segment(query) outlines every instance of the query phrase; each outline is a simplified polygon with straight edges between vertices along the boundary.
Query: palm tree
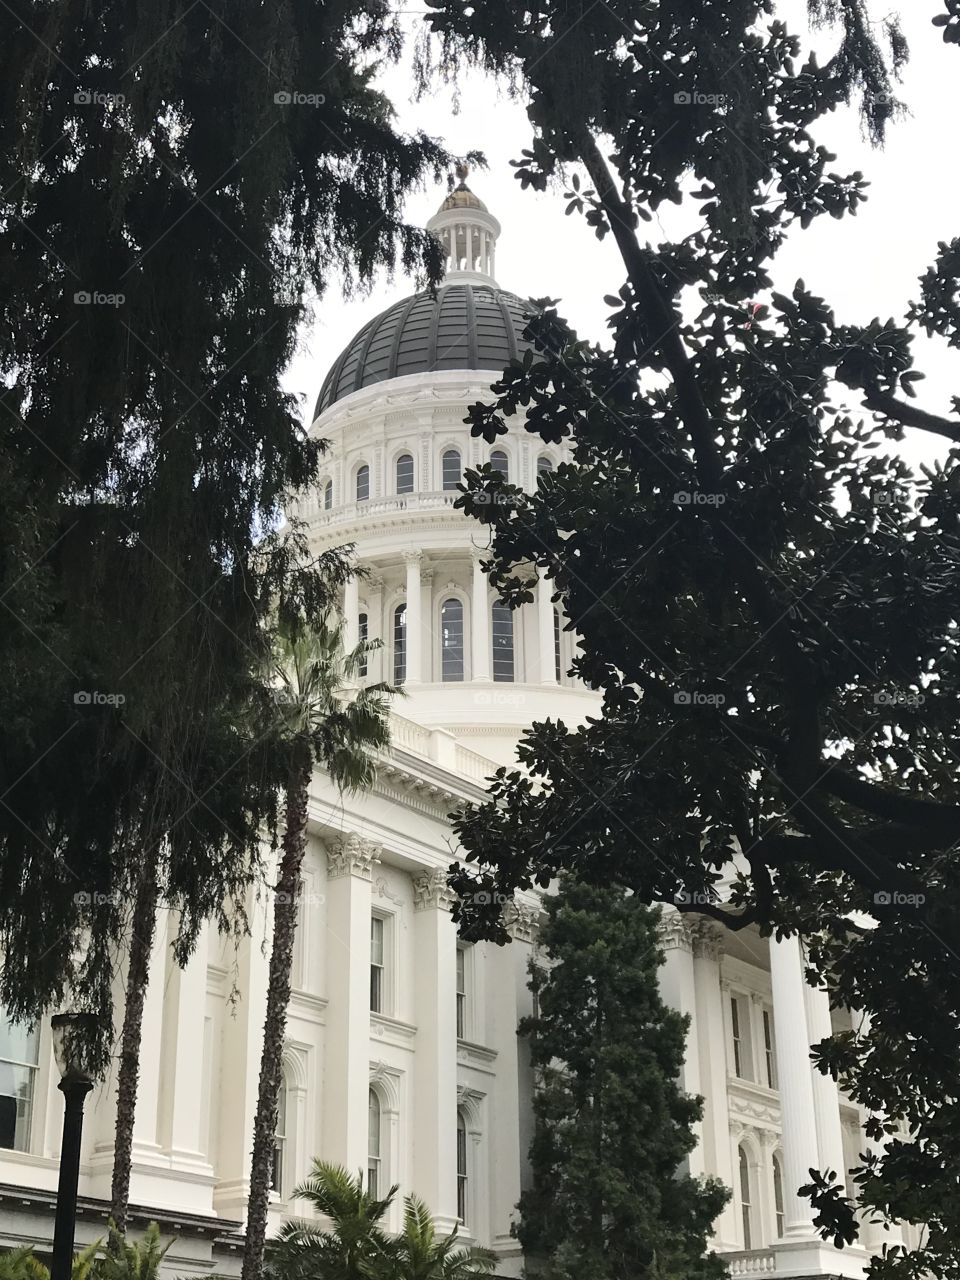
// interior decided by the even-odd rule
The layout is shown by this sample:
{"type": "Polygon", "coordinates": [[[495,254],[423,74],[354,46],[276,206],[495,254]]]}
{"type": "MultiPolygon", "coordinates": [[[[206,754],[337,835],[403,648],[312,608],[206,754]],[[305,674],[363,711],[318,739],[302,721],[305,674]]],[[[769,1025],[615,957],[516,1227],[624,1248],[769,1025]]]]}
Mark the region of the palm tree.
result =
{"type": "Polygon", "coordinates": [[[375,645],[364,640],[350,652],[344,650],[340,628],[324,620],[315,627],[278,637],[274,664],[277,750],[286,758],[284,833],[275,895],[273,935],[251,1171],[242,1280],[259,1280],[263,1259],[283,1047],[302,864],[306,845],[309,789],[315,762],[326,769],[340,789],[355,790],[369,786],[374,776],[374,751],[385,747],[389,740],[387,716],[389,696],[395,691],[385,684],[355,687],[366,656],[375,645]]]}
{"type": "Polygon", "coordinates": [[[418,1196],[410,1195],[404,1199],[404,1222],[402,1231],[394,1243],[392,1280],[466,1280],[489,1273],[495,1269],[496,1257],[491,1251],[478,1247],[457,1245],[457,1227],[446,1237],[438,1237],[431,1213],[425,1203],[418,1196]]]}
{"type": "Polygon", "coordinates": [[[373,1197],[364,1187],[362,1174],[353,1177],[343,1168],[315,1159],[311,1176],[294,1190],[295,1197],[310,1203],[318,1215],[330,1221],[329,1230],[314,1223],[295,1219],[286,1221],[278,1237],[266,1245],[266,1271],[272,1280],[373,1280],[389,1273],[394,1243],[381,1224],[397,1192],[397,1186],[391,1187],[384,1198],[373,1197]]]}

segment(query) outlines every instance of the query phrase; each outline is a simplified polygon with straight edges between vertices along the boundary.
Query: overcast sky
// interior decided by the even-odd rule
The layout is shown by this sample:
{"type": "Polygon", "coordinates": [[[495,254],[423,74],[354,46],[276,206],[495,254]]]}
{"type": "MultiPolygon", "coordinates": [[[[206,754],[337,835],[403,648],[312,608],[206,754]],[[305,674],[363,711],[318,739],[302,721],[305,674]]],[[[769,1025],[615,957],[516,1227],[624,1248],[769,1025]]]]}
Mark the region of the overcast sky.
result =
{"type": "MultiPolygon", "coordinates": [[[[910,114],[891,126],[885,149],[876,151],[864,140],[856,110],[841,110],[816,126],[816,137],[839,155],[834,168],[844,173],[860,168],[871,182],[868,200],[855,217],[818,219],[806,232],[797,231],[778,258],[773,271],[778,289],[787,292],[799,276],[834,307],[841,321],[860,324],[875,316],[901,318],[909,301],[917,295],[917,277],[935,258],[937,242],[960,235],[960,165],[950,159],[956,77],[960,74],[960,49],[944,44],[929,19],[943,9],[942,0],[884,4],[873,1],[876,19],[897,11],[912,53],[899,90],[910,114]]],[[[422,129],[442,138],[451,151],[483,150],[490,168],[473,174],[468,182],[503,224],[497,251],[497,283],[519,295],[559,297],[561,311],[584,336],[601,342],[606,337],[604,294],[617,291],[624,274],[611,239],[599,244],[578,216],[564,217],[562,194],[522,191],[509,164],[529,142],[530,131],[522,104],[511,102],[490,79],[475,73],[461,81],[458,113],[448,89],[414,103],[408,63],[386,72],[381,83],[397,109],[401,129],[422,129]]],[[[391,282],[381,277],[370,296],[343,302],[334,286],[321,303],[284,383],[303,399],[303,420],[309,423],[323,377],[350,337],[371,317],[414,290],[411,281],[399,276],[391,282]]],[[[960,355],[921,337],[915,345],[917,364],[929,377],[918,388],[918,403],[936,412],[950,412],[949,396],[959,392],[960,355]]],[[[802,38],[827,55],[835,37],[829,32],[810,33],[803,0],[783,0],[777,11],[802,38]]],[[[435,211],[446,193],[443,185],[412,197],[408,217],[421,225],[435,211]]],[[[904,451],[914,461],[946,451],[934,437],[910,431],[904,451]]],[[[668,238],[652,222],[647,229],[652,240],[668,238]]]]}

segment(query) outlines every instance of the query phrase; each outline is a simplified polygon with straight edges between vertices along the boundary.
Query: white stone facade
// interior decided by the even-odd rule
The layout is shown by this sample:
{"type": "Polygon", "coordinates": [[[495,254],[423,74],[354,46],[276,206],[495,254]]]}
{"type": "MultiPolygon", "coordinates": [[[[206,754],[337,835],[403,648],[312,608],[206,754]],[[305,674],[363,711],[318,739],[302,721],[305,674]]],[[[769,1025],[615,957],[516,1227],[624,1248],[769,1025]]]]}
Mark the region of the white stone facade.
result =
{"type": "MultiPolygon", "coordinates": [[[[343,605],[347,639],[381,639],[365,678],[403,682],[392,738],[369,794],[342,797],[322,774],[315,775],[286,1044],[271,1228],[305,1208],[291,1194],[317,1155],[424,1197],[444,1229],[460,1220],[464,1235],[497,1251],[500,1274],[519,1276],[523,1259],[511,1233],[531,1136],[531,1074],[516,1023],[532,1007],[525,974],[537,931],[534,899],[511,905],[513,944],[459,947],[444,877],[455,851],[448,815],[461,802],[483,798],[483,779],[512,756],[523,728],[549,715],[576,726],[597,709],[598,698],[567,675],[575,643],[544,584],[508,626],[479,567],[486,531],[454,510],[453,453],[462,471],[502,453],[512,482],[532,491],[540,468],[560,463],[563,452],[526,435],[517,423],[492,447],[472,438],[463,421],[466,405],[489,394],[489,371],[427,370],[366,386],[329,405],[313,429],[330,443],[317,488],[298,508],[316,551],[353,542],[363,574],[348,585],[343,605]]],[[[734,1275],[861,1274],[863,1251],[837,1252],[816,1241],[807,1204],[793,1193],[810,1166],[850,1167],[863,1145],[860,1114],[831,1082],[812,1073],[807,1046],[830,1031],[826,997],[805,987],[798,943],[767,943],[753,934],[727,935],[703,920],[670,912],[665,922],[664,997],[692,1017],[683,1084],[706,1101],[692,1172],[718,1174],[734,1192],[715,1228],[734,1275]]],[[[175,923],[161,913],[146,1003],[131,1194],[135,1223],[155,1216],[178,1241],[166,1259],[171,1275],[235,1274],[248,1184],[270,935],[268,893],[249,901],[251,935],[237,949],[208,930],[183,973],[173,963],[168,942],[175,923]]],[[[0,1043],[0,1244],[50,1241],[62,1112],[46,1022],[35,1035],[0,1043]]],[[[78,1243],[102,1236],[112,1165],[115,1080],[90,1096],[85,1127],[78,1243]]],[[[445,213],[448,243],[471,247],[458,274],[476,280],[492,270],[495,218],[477,213],[478,237],[466,234],[470,210],[445,213]]]]}

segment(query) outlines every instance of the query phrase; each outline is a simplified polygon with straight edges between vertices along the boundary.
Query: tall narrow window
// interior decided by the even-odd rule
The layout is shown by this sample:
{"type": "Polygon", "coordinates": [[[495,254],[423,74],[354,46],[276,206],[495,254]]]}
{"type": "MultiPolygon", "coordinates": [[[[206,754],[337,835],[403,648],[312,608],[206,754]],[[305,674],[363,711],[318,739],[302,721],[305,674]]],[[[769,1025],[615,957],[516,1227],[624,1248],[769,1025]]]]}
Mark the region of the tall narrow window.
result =
{"type": "Polygon", "coordinates": [[[537,473],[538,477],[543,474],[552,472],[554,469],[554,465],[551,459],[545,455],[540,455],[537,461],[537,473]]]}
{"type": "Polygon", "coordinates": [[[559,611],[555,609],[553,611],[553,627],[555,670],[555,677],[558,683],[560,683],[562,676],[561,643],[561,627],[559,611]]]}
{"type": "Polygon", "coordinates": [[[458,1111],[457,1116],[457,1214],[460,1222],[465,1224],[467,1213],[468,1180],[467,1167],[467,1133],[466,1126],[462,1112],[458,1111]]]}
{"type": "Polygon", "coordinates": [[[369,466],[365,464],[357,469],[356,478],[356,499],[358,502],[368,500],[370,495],[370,475],[369,466]]]}
{"type": "Polygon", "coordinates": [[[287,1113],[287,1087],[286,1080],[282,1076],[278,1099],[274,1141],[270,1188],[282,1199],[283,1197],[284,1161],[286,1139],[287,1113]]]}
{"type": "Polygon", "coordinates": [[[465,950],[462,946],[458,946],[456,960],[456,1029],[458,1038],[465,1038],[467,1014],[466,975],[466,957],[465,950]]]}
{"type": "Polygon", "coordinates": [[[396,464],[396,492],[401,495],[413,492],[414,488],[414,460],[411,454],[405,453],[398,458],[396,464]]]}
{"type": "Polygon", "coordinates": [[[509,607],[498,601],[492,607],[492,664],[494,681],[509,682],[514,680],[514,646],[513,613],[509,607]]]}
{"type": "Polygon", "coordinates": [[[492,469],[500,473],[505,481],[509,479],[509,464],[507,454],[501,450],[494,450],[490,456],[490,464],[492,469]]]}
{"type": "Polygon", "coordinates": [[[745,1148],[741,1146],[739,1150],[739,1176],[744,1250],[750,1250],[753,1246],[752,1215],[749,1164],[745,1148]]]}
{"type": "Polygon", "coordinates": [[[775,1154],[773,1158],[773,1186],[777,1239],[782,1238],[784,1231],[784,1210],[782,1169],[779,1155],[775,1154]]]}
{"type": "Polygon", "coordinates": [[[751,1080],[755,1077],[751,1064],[751,1044],[749,1026],[749,1013],[746,1000],[738,996],[732,996],[730,1001],[731,1024],[733,1047],[734,1073],[738,1078],[751,1080]]]}
{"type": "Polygon", "coordinates": [[[375,1090],[370,1089],[368,1095],[368,1149],[367,1190],[370,1195],[376,1198],[380,1195],[381,1177],[381,1108],[379,1098],[375,1090]]]}
{"type": "Polygon", "coordinates": [[[464,644],[463,607],[461,601],[455,598],[449,598],[442,603],[440,615],[441,643],[441,673],[443,681],[462,681],[464,677],[464,644]]]}
{"type": "Polygon", "coordinates": [[[393,639],[394,656],[393,667],[393,680],[395,685],[400,685],[405,681],[406,675],[406,605],[399,605],[394,612],[393,639]]]}
{"type": "Polygon", "coordinates": [[[384,988],[384,921],[382,917],[371,916],[370,984],[370,1010],[378,1013],[383,1011],[384,988]]]}
{"type": "Polygon", "coordinates": [[[461,481],[462,473],[461,455],[457,449],[449,449],[442,454],[442,490],[447,491],[455,490],[461,481]]]}
{"type": "MultiPolygon", "coordinates": [[[[364,611],[358,614],[358,637],[360,641],[365,643],[368,638],[368,616],[364,611]]],[[[359,668],[359,675],[364,678],[368,673],[368,663],[366,654],[364,654],[360,661],[359,668]]]]}
{"type": "Polygon", "coordinates": [[[36,1028],[8,1021],[0,1009],[0,1148],[27,1151],[30,1146],[35,1084],[38,1067],[38,1032],[36,1028]]]}
{"type": "Polygon", "coordinates": [[[327,480],[323,487],[323,506],[325,510],[331,510],[333,503],[333,484],[331,480],[327,480]]]}
{"type": "Polygon", "coordinates": [[[764,1009],[762,1013],[766,1082],[769,1088],[774,1089],[778,1088],[777,1081],[773,1019],[772,1010],[764,1009]]]}

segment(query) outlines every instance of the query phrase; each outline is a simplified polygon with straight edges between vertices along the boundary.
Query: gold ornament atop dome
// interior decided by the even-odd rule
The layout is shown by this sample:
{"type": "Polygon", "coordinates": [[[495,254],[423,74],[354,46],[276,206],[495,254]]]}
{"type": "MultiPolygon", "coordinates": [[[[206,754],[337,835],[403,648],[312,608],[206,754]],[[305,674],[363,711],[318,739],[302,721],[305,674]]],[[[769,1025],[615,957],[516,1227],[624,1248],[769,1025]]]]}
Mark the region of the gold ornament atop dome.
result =
{"type": "Polygon", "coordinates": [[[453,174],[448,179],[449,193],[441,205],[438,213],[453,209],[473,209],[488,212],[487,206],[466,186],[466,179],[470,171],[469,166],[463,161],[456,163],[454,172],[459,184],[453,186],[453,174]]]}

